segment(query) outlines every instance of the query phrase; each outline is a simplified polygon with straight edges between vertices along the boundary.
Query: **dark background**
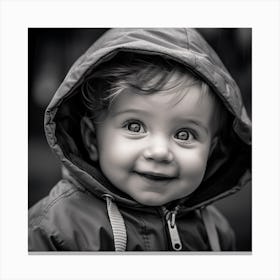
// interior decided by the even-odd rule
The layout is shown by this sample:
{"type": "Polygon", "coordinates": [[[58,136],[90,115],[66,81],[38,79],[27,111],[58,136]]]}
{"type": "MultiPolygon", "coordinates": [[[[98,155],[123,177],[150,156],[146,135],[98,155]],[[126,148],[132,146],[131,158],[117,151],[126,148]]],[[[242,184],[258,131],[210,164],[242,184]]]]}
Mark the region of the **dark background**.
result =
{"type": "MultiPolygon", "coordinates": [[[[70,67],[81,54],[101,35],[108,29],[101,28],[93,29],[51,28],[33,28],[28,30],[28,207],[30,207],[41,198],[48,194],[49,191],[60,178],[60,163],[48,146],[44,133],[44,112],[53,95],[65,76],[70,67]]],[[[200,28],[199,31],[216,51],[241,89],[244,102],[250,117],[251,117],[251,29],[247,28],[200,28]]],[[[215,203],[215,204],[228,219],[235,231],[237,239],[237,250],[242,251],[251,251],[252,247],[251,226],[252,226],[251,215],[252,210],[251,195],[251,185],[249,185],[238,193],[223,199],[215,203]]]]}

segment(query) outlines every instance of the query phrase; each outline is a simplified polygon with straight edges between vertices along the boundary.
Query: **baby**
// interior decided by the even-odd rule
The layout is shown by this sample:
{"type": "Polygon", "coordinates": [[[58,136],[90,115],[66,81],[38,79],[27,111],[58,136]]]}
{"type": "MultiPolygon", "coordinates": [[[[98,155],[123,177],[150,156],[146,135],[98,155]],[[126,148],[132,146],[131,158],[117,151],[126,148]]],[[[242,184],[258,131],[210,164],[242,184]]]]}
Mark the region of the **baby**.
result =
{"type": "Polygon", "coordinates": [[[112,29],[104,34],[73,66],[48,107],[45,118],[45,128],[48,141],[63,163],[63,179],[51,190],[50,194],[29,210],[29,251],[62,251],[205,251],[234,250],[234,234],[225,218],[210,203],[239,189],[249,180],[251,123],[248,118],[237,86],[213,50],[194,29],[112,29]]]}

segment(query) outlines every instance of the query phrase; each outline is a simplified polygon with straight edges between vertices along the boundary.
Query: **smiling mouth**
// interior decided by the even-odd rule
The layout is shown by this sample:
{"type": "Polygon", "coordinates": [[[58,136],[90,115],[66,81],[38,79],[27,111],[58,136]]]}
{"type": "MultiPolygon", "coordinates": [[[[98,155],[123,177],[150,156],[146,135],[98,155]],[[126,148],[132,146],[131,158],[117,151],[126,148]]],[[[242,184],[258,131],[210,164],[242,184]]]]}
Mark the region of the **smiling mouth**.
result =
{"type": "Polygon", "coordinates": [[[135,173],[142,177],[143,177],[150,180],[157,181],[168,181],[173,180],[177,178],[176,176],[169,176],[164,174],[154,173],[146,173],[136,172],[135,170],[135,173]]]}

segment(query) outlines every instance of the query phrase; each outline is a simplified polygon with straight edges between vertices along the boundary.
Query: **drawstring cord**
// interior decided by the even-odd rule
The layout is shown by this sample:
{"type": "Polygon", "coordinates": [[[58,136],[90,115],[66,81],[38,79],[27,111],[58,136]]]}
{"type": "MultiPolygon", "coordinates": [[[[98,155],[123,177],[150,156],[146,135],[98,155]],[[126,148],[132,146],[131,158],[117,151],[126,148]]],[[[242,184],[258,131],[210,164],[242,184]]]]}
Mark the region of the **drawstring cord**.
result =
{"type": "Polygon", "coordinates": [[[114,240],[115,246],[115,251],[119,252],[126,251],[127,235],[124,220],[117,206],[113,201],[113,197],[109,195],[104,195],[105,199],[106,199],[107,209],[108,214],[112,229],[113,233],[114,240]]]}
{"type": "Polygon", "coordinates": [[[201,208],[200,211],[205,227],[208,237],[208,238],[212,251],[221,251],[219,240],[219,239],[215,225],[213,218],[210,214],[210,213],[207,209],[207,207],[203,207],[205,208],[201,208]]]}

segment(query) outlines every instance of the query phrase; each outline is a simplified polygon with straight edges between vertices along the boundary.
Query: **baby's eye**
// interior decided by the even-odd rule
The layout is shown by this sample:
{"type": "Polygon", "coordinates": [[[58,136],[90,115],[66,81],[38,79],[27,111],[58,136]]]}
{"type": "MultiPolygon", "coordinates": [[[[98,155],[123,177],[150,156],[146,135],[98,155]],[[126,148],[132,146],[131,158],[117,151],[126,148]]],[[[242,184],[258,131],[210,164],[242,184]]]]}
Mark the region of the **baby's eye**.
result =
{"type": "Polygon", "coordinates": [[[194,138],[193,134],[188,130],[184,129],[185,130],[181,130],[176,133],[174,137],[177,139],[181,140],[182,141],[192,141],[194,138]]]}
{"type": "Polygon", "coordinates": [[[135,133],[145,133],[144,125],[141,122],[137,121],[129,121],[125,123],[124,127],[129,131],[135,133]]]}

